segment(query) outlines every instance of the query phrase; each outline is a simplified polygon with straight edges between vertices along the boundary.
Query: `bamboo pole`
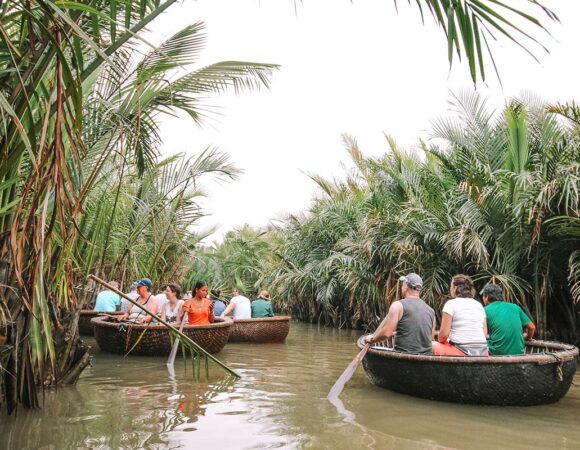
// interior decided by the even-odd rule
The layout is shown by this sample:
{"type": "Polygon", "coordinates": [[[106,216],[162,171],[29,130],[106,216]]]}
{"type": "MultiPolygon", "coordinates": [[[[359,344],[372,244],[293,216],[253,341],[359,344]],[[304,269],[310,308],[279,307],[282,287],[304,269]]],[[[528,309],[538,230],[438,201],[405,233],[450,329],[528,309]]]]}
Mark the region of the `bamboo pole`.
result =
{"type": "Polygon", "coordinates": [[[179,330],[160,318],[160,317],[150,311],[142,305],[135,301],[125,294],[112,286],[105,281],[92,274],[87,277],[102,285],[108,289],[116,293],[151,316],[191,344],[198,351],[203,354],[224,369],[229,374],[237,378],[242,378],[237,373],[228,367],[212,355],[206,351],[200,346],[179,330]]]}

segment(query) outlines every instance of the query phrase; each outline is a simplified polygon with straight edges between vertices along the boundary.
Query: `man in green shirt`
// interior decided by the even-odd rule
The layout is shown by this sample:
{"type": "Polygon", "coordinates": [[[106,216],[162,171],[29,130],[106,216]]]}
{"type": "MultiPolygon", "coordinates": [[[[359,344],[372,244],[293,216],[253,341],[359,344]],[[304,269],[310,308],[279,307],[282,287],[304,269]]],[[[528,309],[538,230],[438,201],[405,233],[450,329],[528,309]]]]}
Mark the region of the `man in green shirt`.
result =
{"type": "Polygon", "coordinates": [[[271,303],[269,300],[269,294],[266,290],[262,290],[258,298],[251,303],[251,317],[256,318],[273,317],[274,315],[271,303]]]}
{"type": "Polygon", "coordinates": [[[487,323],[489,336],[488,343],[488,347],[490,355],[519,355],[524,354],[525,345],[524,340],[531,340],[534,334],[536,328],[532,321],[518,305],[503,301],[502,291],[501,287],[495,284],[487,284],[481,292],[485,306],[485,311],[487,318],[487,323]]]}

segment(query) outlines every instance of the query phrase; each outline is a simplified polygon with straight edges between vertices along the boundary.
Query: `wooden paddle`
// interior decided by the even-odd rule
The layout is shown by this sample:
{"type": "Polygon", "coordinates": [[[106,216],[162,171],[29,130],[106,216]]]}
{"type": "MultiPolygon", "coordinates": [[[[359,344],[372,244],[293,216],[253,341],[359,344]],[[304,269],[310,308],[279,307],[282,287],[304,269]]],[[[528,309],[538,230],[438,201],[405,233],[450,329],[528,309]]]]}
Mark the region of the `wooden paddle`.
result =
{"type": "MultiPolygon", "coordinates": [[[[369,349],[371,344],[367,343],[350,364],[335,383],[331,389],[327,397],[330,400],[338,398],[345,385],[353,375],[369,349]]],[[[396,301],[399,301],[399,282],[404,281],[405,277],[400,277],[397,282],[396,291],[396,301]]],[[[386,325],[388,314],[375,331],[383,328],[386,325]]]]}
{"type": "Polygon", "coordinates": [[[333,399],[338,397],[342,391],[346,383],[349,381],[363,359],[367,352],[370,347],[370,343],[367,343],[345,370],[339,378],[335,383],[331,389],[327,397],[329,399],[333,399]]]}
{"type": "MultiPolygon", "coordinates": [[[[166,364],[169,366],[173,366],[175,360],[179,345],[180,341],[178,337],[176,336],[171,353],[166,364]]],[[[185,321],[185,314],[184,312],[179,330],[179,332],[182,332],[183,330],[184,325],[185,321]]]]}

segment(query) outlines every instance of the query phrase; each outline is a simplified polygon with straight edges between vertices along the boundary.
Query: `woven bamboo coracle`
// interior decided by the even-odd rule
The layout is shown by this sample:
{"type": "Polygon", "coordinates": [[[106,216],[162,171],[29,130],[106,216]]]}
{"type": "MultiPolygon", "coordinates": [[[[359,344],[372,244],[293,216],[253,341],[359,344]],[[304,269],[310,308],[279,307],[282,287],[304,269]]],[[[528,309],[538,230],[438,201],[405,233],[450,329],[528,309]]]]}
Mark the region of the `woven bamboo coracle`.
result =
{"type": "Polygon", "coordinates": [[[105,314],[112,315],[117,315],[124,314],[121,312],[112,312],[106,313],[98,312],[94,310],[86,309],[88,310],[81,310],[80,312],[78,326],[80,335],[94,336],[94,331],[92,323],[91,325],[91,320],[99,315],[105,314]]]}
{"type": "MultiPolygon", "coordinates": [[[[526,343],[526,354],[515,356],[496,356],[484,357],[419,355],[396,352],[385,347],[374,346],[369,349],[363,361],[364,368],[372,383],[378,386],[401,393],[429,399],[460,403],[511,406],[527,406],[553,403],[559,400],[568,392],[576,371],[576,359],[580,351],[574,346],[555,342],[541,341],[531,341],[526,343]]],[[[364,336],[357,341],[357,346],[362,349],[364,336]]]]}
{"type": "MultiPolygon", "coordinates": [[[[91,323],[94,327],[96,340],[99,347],[103,351],[120,354],[126,354],[131,350],[130,355],[143,356],[165,356],[170,354],[173,341],[170,330],[162,325],[139,325],[126,322],[119,323],[114,321],[110,321],[108,317],[98,317],[91,320],[91,323]]],[[[185,325],[182,332],[209,353],[219,353],[228,341],[229,332],[233,322],[227,318],[225,321],[216,322],[208,325],[185,325]]]]}
{"type": "Polygon", "coordinates": [[[283,342],[289,333],[291,316],[276,316],[274,317],[247,319],[236,319],[230,331],[229,342],[243,342],[266,343],[272,343],[283,342]]]}

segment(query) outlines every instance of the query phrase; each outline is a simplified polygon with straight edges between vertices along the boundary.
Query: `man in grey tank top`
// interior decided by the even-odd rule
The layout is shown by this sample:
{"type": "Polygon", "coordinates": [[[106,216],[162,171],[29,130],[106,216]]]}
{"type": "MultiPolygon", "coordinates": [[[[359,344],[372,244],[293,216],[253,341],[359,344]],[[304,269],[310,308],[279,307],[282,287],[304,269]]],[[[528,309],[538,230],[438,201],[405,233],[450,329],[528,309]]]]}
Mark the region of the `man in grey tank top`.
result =
{"type": "Polygon", "coordinates": [[[366,341],[371,344],[389,339],[396,334],[394,349],[399,352],[419,354],[432,354],[432,342],[434,338],[435,316],[434,310],[419,297],[422,289],[422,278],[414,272],[400,278],[403,299],[392,303],[386,316],[372,336],[367,337],[366,341]]]}

